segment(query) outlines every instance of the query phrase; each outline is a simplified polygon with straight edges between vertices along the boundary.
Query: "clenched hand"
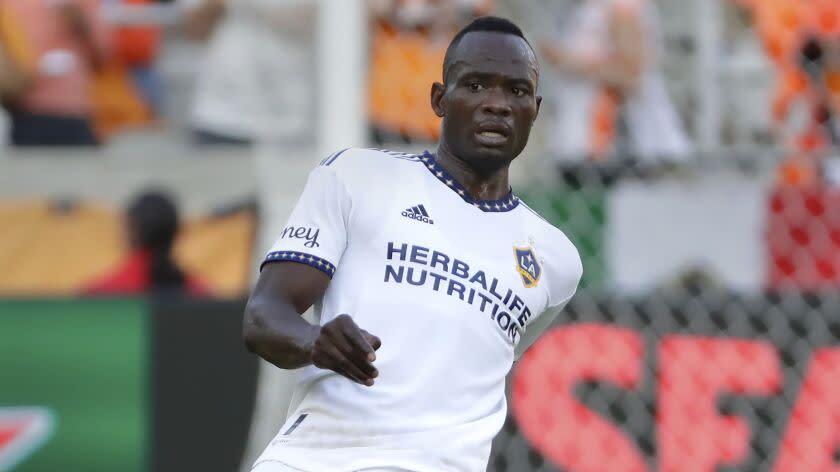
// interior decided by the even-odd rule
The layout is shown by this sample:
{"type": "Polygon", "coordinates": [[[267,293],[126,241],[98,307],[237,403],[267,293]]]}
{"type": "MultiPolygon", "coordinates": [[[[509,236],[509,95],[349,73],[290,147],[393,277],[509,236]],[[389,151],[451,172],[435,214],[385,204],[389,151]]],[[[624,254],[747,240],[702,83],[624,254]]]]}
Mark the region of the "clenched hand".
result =
{"type": "Polygon", "coordinates": [[[342,314],[314,331],[314,340],[311,352],[312,363],[317,367],[330,370],[342,375],[353,381],[371,387],[379,373],[373,364],[376,358],[375,351],[380,348],[381,342],[379,338],[358,327],[351,317],[346,314],[342,314]]]}

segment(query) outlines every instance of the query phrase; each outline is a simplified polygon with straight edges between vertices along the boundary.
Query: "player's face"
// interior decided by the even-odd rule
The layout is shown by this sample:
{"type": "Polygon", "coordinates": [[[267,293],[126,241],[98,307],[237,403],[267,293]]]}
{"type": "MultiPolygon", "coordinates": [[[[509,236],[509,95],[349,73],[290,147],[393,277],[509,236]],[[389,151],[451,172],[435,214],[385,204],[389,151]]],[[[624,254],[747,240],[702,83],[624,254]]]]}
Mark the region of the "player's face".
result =
{"type": "Polygon", "coordinates": [[[492,171],[507,165],[521,153],[527,143],[531,128],[538,114],[541,97],[537,96],[538,67],[533,53],[525,41],[513,35],[491,32],[472,32],[464,36],[453,52],[450,70],[445,78],[446,84],[435,84],[432,91],[432,106],[436,113],[443,117],[442,132],[442,143],[455,155],[477,170],[492,171]]]}

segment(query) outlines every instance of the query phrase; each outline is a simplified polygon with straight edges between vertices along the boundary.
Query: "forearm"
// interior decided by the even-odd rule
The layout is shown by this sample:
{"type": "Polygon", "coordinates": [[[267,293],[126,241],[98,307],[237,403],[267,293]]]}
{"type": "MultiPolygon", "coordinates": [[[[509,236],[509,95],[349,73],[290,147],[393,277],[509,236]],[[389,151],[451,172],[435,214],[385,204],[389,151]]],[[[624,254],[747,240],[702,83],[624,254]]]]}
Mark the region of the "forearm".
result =
{"type": "Polygon", "coordinates": [[[106,61],[107,55],[106,48],[103,43],[94,36],[93,32],[88,29],[82,37],[82,40],[85,46],[91,64],[96,70],[103,66],[106,61]]]}
{"type": "Polygon", "coordinates": [[[626,93],[632,92],[637,87],[640,76],[640,71],[620,61],[581,61],[577,67],[578,73],[582,75],[590,77],[610,87],[617,88],[626,93]]]}
{"type": "Polygon", "coordinates": [[[69,29],[82,45],[86,56],[90,63],[95,68],[99,68],[106,61],[107,55],[107,40],[104,28],[93,15],[85,10],[80,4],[69,1],[61,4],[62,13],[65,21],[69,29]]]}
{"type": "Polygon", "coordinates": [[[184,28],[187,35],[193,39],[202,40],[206,39],[211,33],[220,19],[222,18],[225,12],[225,6],[223,1],[219,0],[207,0],[199,6],[187,12],[185,17],[184,28]]]}
{"type": "Polygon", "coordinates": [[[243,325],[243,336],[248,349],[279,368],[288,369],[296,369],[312,363],[312,346],[321,327],[308,323],[291,304],[280,299],[256,294],[250,298],[246,307],[243,325]]]}
{"type": "Polygon", "coordinates": [[[29,83],[29,79],[27,75],[13,63],[6,54],[0,51],[0,98],[4,99],[7,98],[13,99],[25,90],[29,83]]]}
{"type": "Polygon", "coordinates": [[[550,47],[545,51],[548,61],[552,63],[565,72],[581,76],[603,84],[607,86],[617,88],[624,92],[630,92],[636,88],[641,74],[640,68],[614,57],[603,60],[595,59],[588,59],[566,53],[555,47],[550,47]]]}

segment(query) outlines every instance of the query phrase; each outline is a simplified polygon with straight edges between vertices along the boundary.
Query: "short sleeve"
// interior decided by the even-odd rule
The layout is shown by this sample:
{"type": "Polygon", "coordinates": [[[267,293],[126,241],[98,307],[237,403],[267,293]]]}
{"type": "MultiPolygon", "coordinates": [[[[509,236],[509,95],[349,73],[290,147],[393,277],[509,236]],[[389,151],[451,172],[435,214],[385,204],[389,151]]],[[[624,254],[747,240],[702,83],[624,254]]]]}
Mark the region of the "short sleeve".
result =
{"type": "Polygon", "coordinates": [[[536,317],[529,321],[524,332],[515,347],[515,359],[519,358],[542,334],[553,322],[576,292],[583,272],[582,263],[578,252],[574,245],[562,234],[556,245],[548,250],[545,260],[549,290],[549,296],[547,307],[536,317]]]}
{"type": "Polygon", "coordinates": [[[352,202],[346,188],[332,168],[320,165],[311,172],[304,189],[291,215],[276,241],[262,263],[261,268],[267,263],[279,261],[290,261],[309,265],[333,277],[346,246],[348,217],[352,202]]]}

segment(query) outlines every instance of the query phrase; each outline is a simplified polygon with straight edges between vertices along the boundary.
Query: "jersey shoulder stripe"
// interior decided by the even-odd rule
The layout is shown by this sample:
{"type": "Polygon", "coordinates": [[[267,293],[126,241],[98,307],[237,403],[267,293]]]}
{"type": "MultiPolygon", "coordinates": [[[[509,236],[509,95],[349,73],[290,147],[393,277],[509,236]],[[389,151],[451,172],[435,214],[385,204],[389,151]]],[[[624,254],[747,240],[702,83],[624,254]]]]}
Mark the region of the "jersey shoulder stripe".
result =
{"type": "Polygon", "coordinates": [[[520,199],[519,200],[520,204],[538,218],[547,224],[553,227],[555,227],[553,224],[548,221],[541,215],[536,211],[528,206],[525,202],[520,199]]]}
{"type": "Polygon", "coordinates": [[[331,164],[343,154],[351,148],[346,148],[344,149],[336,152],[330,155],[319,163],[319,165],[324,166],[328,166],[331,164]]]}
{"type": "Polygon", "coordinates": [[[379,152],[385,154],[390,157],[412,161],[420,161],[421,155],[416,154],[412,153],[400,152],[383,149],[375,148],[371,148],[370,150],[379,152]]]}
{"type": "Polygon", "coordinates": [[[372,156],[370,155],[383,155],[386,157],[412,161],[420,161],[422,156],[418,154],[392,151],[383,149],[371,148],[346,148],[331,154],[320,162],[319,166],[329,167],[342,155],[357,154],[372,156]]]}

